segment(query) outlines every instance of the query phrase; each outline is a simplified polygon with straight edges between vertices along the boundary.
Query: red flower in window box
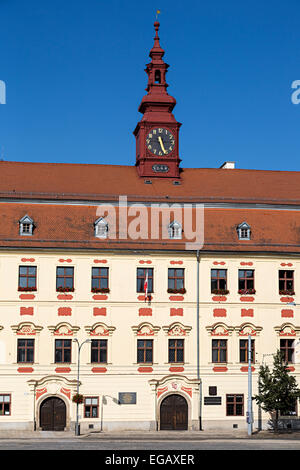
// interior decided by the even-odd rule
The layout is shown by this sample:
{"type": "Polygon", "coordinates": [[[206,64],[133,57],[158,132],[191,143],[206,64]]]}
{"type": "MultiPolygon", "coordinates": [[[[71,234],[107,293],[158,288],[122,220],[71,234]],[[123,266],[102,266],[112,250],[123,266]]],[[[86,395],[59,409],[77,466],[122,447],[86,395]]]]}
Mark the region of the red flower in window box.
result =
{"type": "Polygon", "coordinates": [[[91,289],[91,292],[94,293],[109,293],[110,291],[110,289],[108,288],[95,288],[95,287],[91,289]]]}
{"type": "Polygon", "coordinates": [[[279,290],[279,294],[282,295],[295,295],[295,294],[294,290],[290,289],[287,289],[283,290],[279,290]]]}
{"type": "Polygon", "coordinates": [[[167,291],[168,293],[179,294],[184,294],[186,293],[186,289],[185,288],[175,289],[168,288],[167,291]]]}
{"type": "Polygon", "coordinates": [[[229,294],[229,290],[223,289],[214,289],[213,291],[212,289],[212,294],[222,295],[226,295],[229,294]]]}
{"type": "Polygon", "coordinates": [[[35,287],[18,287],[18,291],[23,292],[32,292],[37,290],[37,288],[35,287]]]}
{"type": "Polygon", "coordinates": [[[56,291],[59,292],[74,292],[74,287],[57,287],[56,291]]]}
{"type": "Polygon", "coordinates": [[[75,403],[82,404],[84,399],[83,395],[79,394],[75,394],[72,399],[73,402],[75,403]]]}
{"type": "Polygon", "coordinates": [[[252,295],[256,293],[256,290],[252,288],[248,289],[241,289],[237,292],[241,295],[246,295],[250,294],[252,295]]]}

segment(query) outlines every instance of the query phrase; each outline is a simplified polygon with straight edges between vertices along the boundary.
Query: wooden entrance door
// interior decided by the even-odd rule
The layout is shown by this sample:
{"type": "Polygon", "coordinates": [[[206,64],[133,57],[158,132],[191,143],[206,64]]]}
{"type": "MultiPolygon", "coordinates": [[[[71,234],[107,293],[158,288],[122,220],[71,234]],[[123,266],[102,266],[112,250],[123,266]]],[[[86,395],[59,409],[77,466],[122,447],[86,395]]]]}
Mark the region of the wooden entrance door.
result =
{"type": "Polygon", "coordinates": [[[64,402],[60,399],[56,397],[49,397],[41,404],[40,411],[40,426],[42,430],[49,431],[63,431],[66,425],[66,406],[64,402]]]}
{"type": "Polygon", "coordinates": [[[160,430],[188,430],[188,406],[187,402],[183,396],[175,394],[167,397],[162,401],[160,409],[160,430]]]}

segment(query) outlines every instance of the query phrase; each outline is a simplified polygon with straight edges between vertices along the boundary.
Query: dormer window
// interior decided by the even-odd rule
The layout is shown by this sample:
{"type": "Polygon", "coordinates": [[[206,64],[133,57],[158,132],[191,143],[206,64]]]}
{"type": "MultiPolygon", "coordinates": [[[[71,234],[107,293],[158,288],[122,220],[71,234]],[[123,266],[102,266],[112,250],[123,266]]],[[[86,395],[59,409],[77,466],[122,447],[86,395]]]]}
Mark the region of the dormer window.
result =
{"type": "Polygon", "coordinates": [[[108,234],[108,224],[106,220],[104,218],[100,217],[100,218],[96,220],[94,224],[95,232],[95,237],[102,238],[107,238],[108,234]]]}
{"type": "Polygon", "coordinates": [[[34,223],[32,219],[27,215],[26,215],[21,219],[19,221],[19,234],[22,236],[29,236],[33,235],[34,223]]]}
{"type": "Polygon", "coordinates": [[[171,239],[181,239],[182,237],[182,228],[181,224],[176,221],[173,221],[173,222],[169,224],[168,231],[170,240],[171,239]]]}
{"type": "Polygon", "coordinates": [[[250,240],[251,238],[251,227],[245,222],[244,222],[238,226],[237,229],[239,240],[250,240]]]}

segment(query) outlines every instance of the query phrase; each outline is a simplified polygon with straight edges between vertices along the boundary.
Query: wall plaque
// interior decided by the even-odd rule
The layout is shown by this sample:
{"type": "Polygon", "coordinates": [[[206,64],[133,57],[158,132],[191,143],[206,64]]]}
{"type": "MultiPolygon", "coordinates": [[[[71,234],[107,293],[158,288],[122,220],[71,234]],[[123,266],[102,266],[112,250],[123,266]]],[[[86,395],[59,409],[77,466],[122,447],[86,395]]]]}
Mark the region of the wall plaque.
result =
{"type": "Polygon", "coordinates": [[[136,404],[136,392],[119,392],[119,404],[136,404]]]}
{"type": "Polygon", "coordinates": [[[222,398],[220,397],[215,396],[211,396],[209,397],[204,397],[204,405],[221,405],[222,398]]]}

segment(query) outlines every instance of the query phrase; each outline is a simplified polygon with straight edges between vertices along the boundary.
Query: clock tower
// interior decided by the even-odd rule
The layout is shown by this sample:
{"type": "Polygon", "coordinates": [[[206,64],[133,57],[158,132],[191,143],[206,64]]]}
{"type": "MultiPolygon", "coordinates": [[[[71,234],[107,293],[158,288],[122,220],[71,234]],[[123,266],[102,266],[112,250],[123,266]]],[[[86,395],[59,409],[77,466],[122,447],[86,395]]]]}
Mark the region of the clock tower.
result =
{"type": "Polygon", "coordinates": [[[172,113],[173,109],[176,104],[176,100],[167,93],[166,73],[169,66],[163,61],[164,51],[160,46],[158,32],[160,24],[156,21],[154,24],[155,32],[154,44],[149,55],[152,61],[147,65],[145,70],[148,76],[147,95],[144,96],[138,109],[143,115],[142,119],[137,125],[134,131],[136,139],[136,165],[139,177],[149,177],[180,178],[180,171],[179,166],[180,162],[179,153],[179,129],[181,125],[175,118],[172,113]]]}

